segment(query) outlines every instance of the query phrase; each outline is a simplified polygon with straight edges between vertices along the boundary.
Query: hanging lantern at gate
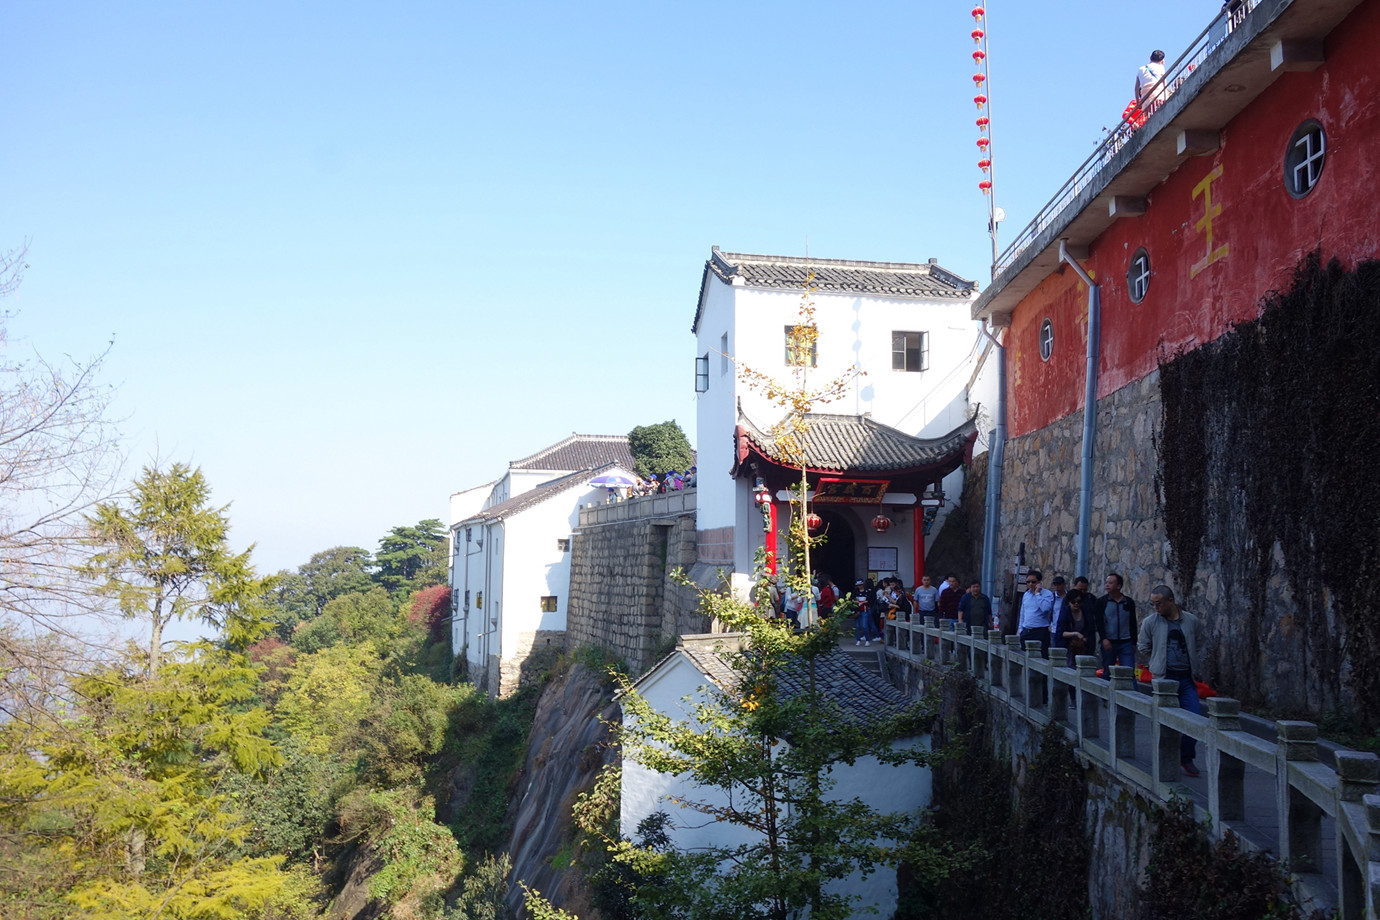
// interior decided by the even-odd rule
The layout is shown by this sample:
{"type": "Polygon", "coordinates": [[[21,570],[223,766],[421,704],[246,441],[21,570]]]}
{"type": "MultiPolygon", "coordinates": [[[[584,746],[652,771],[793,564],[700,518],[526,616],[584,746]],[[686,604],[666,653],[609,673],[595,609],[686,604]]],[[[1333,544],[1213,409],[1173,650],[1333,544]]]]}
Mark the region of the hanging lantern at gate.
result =
{"type": "Polygon", "coordinates": [[[884,513],[880,513],[872,519],[871,524],[874,530],[879,533],[884,533],[891,528],[893,522],[884,513]]]}
{"type": "Polygon", "coordinates": [[[805,517],[805,523],[808,530],[813,532],[819,530],[823,524],[822,518],[817,514],[813,512],[809,512],[805,517]]]}

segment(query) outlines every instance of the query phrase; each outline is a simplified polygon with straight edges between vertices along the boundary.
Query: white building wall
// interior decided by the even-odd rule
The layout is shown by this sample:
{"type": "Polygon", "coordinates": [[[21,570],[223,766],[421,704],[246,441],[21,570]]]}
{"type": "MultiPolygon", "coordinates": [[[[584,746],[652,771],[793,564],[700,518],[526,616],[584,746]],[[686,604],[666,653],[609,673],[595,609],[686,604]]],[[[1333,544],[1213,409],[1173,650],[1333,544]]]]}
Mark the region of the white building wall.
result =
{"type": "Polygon", "coordinates": [[[710,283],[699,323],[695,355],[709,357],[709,389],[697,395],[697,529],[704,530],[735,525],[737,518],[734,480],[728,475],[734,463],[732,434],[736,423],[735,399],[737,392],[735,369],[731,357],[736,354],[741,339],[734,325],[733,295],[735,289],[716,280],[710,283]]]}
{"type": "MultiPolygon", "coordinates": [[[[904,299],[816,292],[813,296],[819,330],[817,366],[810,369],[807,382],[822,384],[858,367],[866,373],[854,380],[843,398],[817,407],[817,411],[870,416],[875,420],[917,437],[934,437],[948,433],[967,419],[971,411],[968,385],[982,350],[981,326],[970,319],[970,301],[904,299]],[[892,371],[892,333],[926,332],[929,351],[928,371],[919,372],[892,371]]],[[[779,420],[785,411],[738,381],[733,365],[725,367],[719,353],[725,350],[742,364],[787,382],[794,370],[785,364],[785,327],[796,321],[801,293],[726,284],[711,275],[698,327],[696,355],[710,355],[709,392],[698,394],[697,426],[699,465],[698,530],[734,526],[733,569],[750,573],[761,540],[760,514],[752,500],[751,483],[730,478],[739,405],[756,424],[768,426],[779,420]]],[[[985,370],[978,396],[986,406],[995,405],[995,376],[985,370]]],[[[948,496],[957,498],[964,475],[956,470],[941,485],[948,496]]],[[[902,578],[913,575],[912,553],[908,542],[900,547],[902,578]]],[[[910,532],[907,528],[893,528],[888,546],[910,532]]]]}
{"type": "MultiPolygon", "coordinates": [[[[634,840],[638,823],[658,810],[668,812],[675,827],[669,833],[678,849],[692,849],[710,846],[731,846],[761,838],[743,827],[718,822],[691,808],[680,808],[671,799],[682,799],[714,805],[730,805],[729,791],[716,787],[700,787],[685,777],[656,773],[627,757],[623,761],[620,815],[620,834],[634,840]]],[[[927,767],[886,765],[871,756],[859,758],[852,766],[841,766],[829,776],[835,784],[826,797],[833,801],[861,801],[881,811],[915,813],[930,806],[932,799],[932,774],[927,767]]],[[[644,698],[656,709],[678,719],[693,722],[693,704],[704,699],[711,682],[688,659],[678,655],[665,663],[638,688],[644,698]]],[[[875,906],[882,917],[890,916],[897,906],[898,890],[895,869],[883,867],[865,879],[859,872],[829,885],[829,892],[859,897],[859,907],[875,906]]],[[[928,740],[904,739],[894,745],[897,749],[919,743],[928,747],[928,740]]]]}
{"type": "MultiPolygon", "coordinates": [[[[559,539],[568,539],[577,526],[579,508],[585,504],[606,501],[607,490],[603,488],[568,490],[511,517],[507,522],[507,554],[503,564],[504,595],[508,607],[502,622],[503,644],[509,658],[520,648],[519,637],[523,633],[566,630],[570,574],[570,552],[557,549],[559,539]],[[556,596],[558,608],[553,612],[541,612],[540,601],[542,596],[556,596]]],[[[630,476],[628,471],[615,468],[610,472],[630,476]]]]}

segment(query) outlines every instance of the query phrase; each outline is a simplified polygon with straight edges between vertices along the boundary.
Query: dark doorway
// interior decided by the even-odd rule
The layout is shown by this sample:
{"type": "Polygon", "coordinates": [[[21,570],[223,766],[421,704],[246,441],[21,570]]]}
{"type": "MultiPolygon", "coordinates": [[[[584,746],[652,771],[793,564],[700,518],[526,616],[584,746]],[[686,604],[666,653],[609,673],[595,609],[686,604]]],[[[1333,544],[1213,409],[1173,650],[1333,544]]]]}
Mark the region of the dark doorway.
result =
{"type": "Polygon", "coordinates": [[[821,517],[827,538],[823,545],[812,550],[812,567],[818,571],[829,575],[839,587],[840,594],[851,592],[855,579],[855,542],[852,528],[842,513],[817,507],[813,510],[821,517]]]}

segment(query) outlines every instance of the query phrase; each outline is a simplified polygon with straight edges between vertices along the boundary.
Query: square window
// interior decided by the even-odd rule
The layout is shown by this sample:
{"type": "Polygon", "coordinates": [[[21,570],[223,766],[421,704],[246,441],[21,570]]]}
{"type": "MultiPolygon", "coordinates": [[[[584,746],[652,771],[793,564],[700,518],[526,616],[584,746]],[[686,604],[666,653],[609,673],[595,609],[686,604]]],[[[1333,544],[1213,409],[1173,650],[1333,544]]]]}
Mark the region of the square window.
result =
{"type": "Polygon", "coordinates": [[[570,551],[570,538],[558,538],[556,542],[558,551],[562,552],[566,552],[570,551]]]}
{"type": "Polygon", "coordinates": [[[785,362],[786,366],[813,367],[817,366],[817,327],[810,326],[800,327],[793,325],[785,325],[784,330],[785,362]]]}
{"type": "Polygon", "coordinates": [[[892,336],[892,367],[894,371],[911,372],[921,372],[928,369],[929,361],[928,334],[923,332],[913,332],[893,331],[892,336]]]}
{"type": "Polygon", "coordinates": [[[540,603],[541,612],[557,612],[557,596],[542,596],[540,603]]]}

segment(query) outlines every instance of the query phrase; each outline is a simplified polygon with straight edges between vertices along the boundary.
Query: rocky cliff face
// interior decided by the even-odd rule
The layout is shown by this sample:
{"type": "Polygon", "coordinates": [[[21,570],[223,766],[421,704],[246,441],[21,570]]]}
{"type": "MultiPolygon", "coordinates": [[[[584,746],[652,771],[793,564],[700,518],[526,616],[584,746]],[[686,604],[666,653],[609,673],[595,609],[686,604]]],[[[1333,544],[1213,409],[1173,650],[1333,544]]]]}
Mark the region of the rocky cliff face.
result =
{"type": "Polygon", "coordinates": [[[580,870],[568,865],[572,839],[571,808],[579,794],[589,789],[603,766],[617,759],[610,726],[622,719],[605,676],[578,664],[550,682],[541,695],[532,729],[529,751],[509,813],[513,833],[507,847],[513,861],[508,906],[519,910],[523,896],[518,881],[542,892],[552,903],[585,917],[592,915],[580,870]]]}

